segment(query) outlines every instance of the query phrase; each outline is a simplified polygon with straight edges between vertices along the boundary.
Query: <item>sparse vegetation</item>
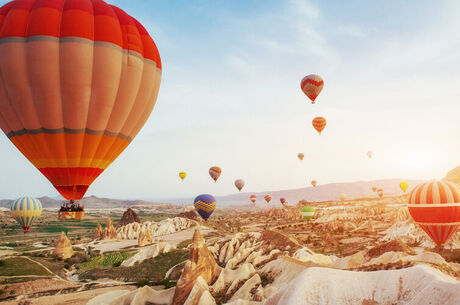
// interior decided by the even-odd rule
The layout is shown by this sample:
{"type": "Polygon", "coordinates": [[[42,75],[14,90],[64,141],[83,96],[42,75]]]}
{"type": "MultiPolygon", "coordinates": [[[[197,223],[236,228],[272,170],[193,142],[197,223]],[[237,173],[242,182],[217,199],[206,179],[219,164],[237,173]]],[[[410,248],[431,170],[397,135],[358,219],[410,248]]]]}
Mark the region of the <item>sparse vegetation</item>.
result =
{"type": "Polygon", "coordinates": [[[176,286],[177,282],[175,281],[173,281],[166,277],[166,278],[163,279],[162,284],[165,288],[166,289],[168,289],[176,286]]]}
{"type": "Polygon", "coordinates": [[[150,283],[148,279],[140,279],[142,280],[138,280],[136,283],[136,285],[138,288],[143,287],[149,285],[149,283],[150,283]]]}
{"type": "Polygon", "coordinates": [[[79,264],[79,267],[81,271],[87,270],[104,267],[118,267],[125,260],[129,258],[136,253],[132,251],[126,251],[124,252],[115,252],[104,254],[100,256],[93,257],[86,262],[79,264]]]}
{"type": "Polygon", "coordinates": [[[183,249],[188,247],[192,242],[192,240],[190,239],[186,239],[188,240],[184,240],[177,244],[176,248],[179,249],[183,249]]]}
{"type": "Polygon", "coordinates": [[[0,276],[14,276],[35,275],[50,275],[50,273],[38,264],[26,258],[20,257],[14,257],[3,260],[3,265],[0,269],[0,276]]]}

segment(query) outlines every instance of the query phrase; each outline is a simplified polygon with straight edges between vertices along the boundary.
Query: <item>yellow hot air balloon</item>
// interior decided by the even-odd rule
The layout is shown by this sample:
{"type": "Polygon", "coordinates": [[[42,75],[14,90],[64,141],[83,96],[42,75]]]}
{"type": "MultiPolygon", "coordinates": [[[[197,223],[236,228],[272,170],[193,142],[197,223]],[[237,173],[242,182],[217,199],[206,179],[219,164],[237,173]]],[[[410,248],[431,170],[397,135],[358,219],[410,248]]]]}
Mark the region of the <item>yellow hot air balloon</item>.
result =
{"type": "Polygon", "coordinates": [[[406,192],[407,188],[408,190],[409,184],[409,183],[404,181],[400,183],[400,187],[403,192],[406,192]]]}
{"type": "Polygon", "coordinates": [[[317,180],[312,180],[311,183],[313,187],[316,187],[317,185],[317,180]]]}
{"type": "Polygon", "coordinates": [[[179,172],[179,176],[182,181],[186,178],[187,175],[186,172],[185,172],[181,171],[183,172],[179,172]]]}
{"type": "Polygon", "coordinates": [[[299,160],[303,160],[304,158],[304,153],[298,153],[297,157],[298,157],[299,160]]]}
{"type": "Polygon", "coordinates": [[[313,119],[312,124],[316,131],[321,135],[321,133],[324,129],[327,123],[326,119],[323,117],[317,117],[313,119]]]}
{"type": "Polygon", "coordinates": [[[23,197],[18,199],[14,202],[10,208],[11,216],[16,219],[23,229],[26,234],[34,220],[40,217],[42,210],[42,206],[41,202],[37,199],[30,197],[23,197]]]}

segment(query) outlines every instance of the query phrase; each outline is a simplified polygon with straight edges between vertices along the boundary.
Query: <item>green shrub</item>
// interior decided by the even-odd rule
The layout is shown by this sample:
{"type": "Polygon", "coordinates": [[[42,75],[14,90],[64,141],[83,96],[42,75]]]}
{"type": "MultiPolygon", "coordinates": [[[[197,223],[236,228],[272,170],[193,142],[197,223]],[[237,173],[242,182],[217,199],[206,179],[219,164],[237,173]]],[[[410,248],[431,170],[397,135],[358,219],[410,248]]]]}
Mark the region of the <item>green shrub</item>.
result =
{"type": "Polygon", "coordinates": [[[168,289],[176,286],[176,281],[172,281],[168,278],[167,277],[163,279],[162,284],[165,288],[166,289],[168,289]]]}
{"type": "Polygon", "coordinates": [[[136,285],[138,288],[149,285],[149,283],[150,283],[148,279],[140,279],[142,280],[138,280],[136,283],[136,285]]]}

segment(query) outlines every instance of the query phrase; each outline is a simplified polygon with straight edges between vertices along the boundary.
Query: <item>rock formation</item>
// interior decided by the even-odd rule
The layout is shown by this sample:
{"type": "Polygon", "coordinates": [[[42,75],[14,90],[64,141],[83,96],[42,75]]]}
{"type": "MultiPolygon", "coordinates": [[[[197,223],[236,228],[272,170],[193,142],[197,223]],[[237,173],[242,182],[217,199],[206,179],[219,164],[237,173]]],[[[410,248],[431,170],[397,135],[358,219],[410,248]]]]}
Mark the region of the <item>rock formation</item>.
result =
{"type": "Polygon", "coordinates": [[[195,231],[190,249],[190,256],[184,267],[183,273],[177,283],[172,305],[183,305],[186,301],[192,289],[197,281],[198,277],[200,277],[208,284],[210,284],[216,280],[222,270],[216,263],[213,256],[207,247],[203,238],[198,230],[195,231]]]}
{"type": "Polygon", "coordinates": [[[122,262],[122,266],[130,267],[147,259],[153,258],[162,253],[167,253],[175,249],[175,247],[165,242],[161,242],[141,249],[138,253],[122,262]]]}
{"type": "Polygon", "coordinates": [[[197,220],[198,218],[197,219],[197,214],[194,210],[190,210],[190,211],[180,213],[177,215],[175,216],[178,217],[185,218],[193,220],[197,220]]]}
{"type": "Polygon", "coordinates": [[[102,226],[98,223],[96,228],[93,234],[93,239],[95,240],[99,240],[101,239],[103,234],[103,230],[102,226]]]}
{"type": "Polygon", "coordinates": [[[117,238],[117,234],[112,222],[112,221],[109,217],[106,224],[106,226],[103,231],[103,233],[101,237],[101,239],[106,240],[112,239],[116,239],[117,238]]]}
{"type": "Polygon", "coordinates": [[[149,221],[145,222],[141,224],[136,222],[131,223],[127,225],[117,228],[117,235],[119,239],[138,239],[141,232],[149,230],[151,231],[153,237],[165,235],[170,234],[184,230],[188,229],[197,225],[195,221],[185,218],[176,217],[172,218],[168,218],[158,223],[149,221]]]}
{"type": "Polygon", "coordinates": [[[53,253],[53,256],[60,258],[64,260],[73,256],[74,254],[71,243],[64,232],[61,232],[61,233],[58,240],[57,240],[55,249],[53,253]]]}
{"type": "Polygon", "coordinates": [[[150,230],[145,230],[147,231],[143,231],[139,234],[138,241],[138,246],[141,247],[146,246],[152,244],[153,240],[152,231],[150,230]]]}
{"type": "Polygon", "coordinates": [[[117,225],[116,228],[118,228],[134,222],[141,223],[141,219],[138,216],[135,211],[130,208],[128,208],[123,214],[123,215],[120,221],[117,225]]]}

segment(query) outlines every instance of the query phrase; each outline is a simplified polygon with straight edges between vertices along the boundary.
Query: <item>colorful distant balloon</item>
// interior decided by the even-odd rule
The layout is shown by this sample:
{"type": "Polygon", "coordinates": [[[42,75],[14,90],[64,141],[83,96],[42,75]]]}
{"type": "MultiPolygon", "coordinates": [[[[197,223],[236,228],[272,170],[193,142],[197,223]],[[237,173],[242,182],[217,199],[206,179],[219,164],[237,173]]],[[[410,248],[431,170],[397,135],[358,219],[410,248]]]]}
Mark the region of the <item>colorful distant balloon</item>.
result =
{"type": "Polygon", "coordinates": [[[372,158],[373,154],[373,152],[371,151],[369,151],[365,154],[369,157],[367,158],[372,158]]]}
{"type": "Polygon", "coordinates": [[[69,200],[78,200],[82,198],[91,184],[127,147],[142,128],[154,107],[160,84],[162,67],[159,53],[154,42],[145,29],[138,21],[120,9],[101,0],[69,1],[32,1],[14,0],[4,5],[0,10],[0,64],[2,75],[7,75],[0,83],[0,128],[25,157],[46,177],[63,197],[69,200]]]}
{"type": "Polygon", "coordinates": [[[283,206],[286,207],[288,206],[288,203],[286,199],[284,198],[280,198],[280,201],[283,206]]]}
{"type": "Polygon", "coordinates": [[[239,191],[241,191],[245,184],[245,181],[241,179],[236,179],[234,183],[236,187],[239,191]]]}
{"type": "Polygon", "coordinates": [[[376,192],[377,191],[377,187],[373,186],[372,189],[373,192],[376,192]]]}
{"type": "Polygon", "coordinates": [[[257,197],[256,195],[252,195],[251,194],[250,199],[253,204],[255,204],[257,197]]]}
{"type": "Polygon", "coordinates": [[[182,181],[185,179],[187,175],[186,172],[179,172],[179,176],[182,181]]]}
{"type": "Polygon", "coordinates": [[[265,195],[264,198],[267,203],[269,203],[271,200],[272,199],[270,195],[265,195]]]}
{"type": "Polygon", "coordinates": [[[23,197],[18,199],[12,204],[10,208],[11,216],[20,224],[24,231],[26,234],[30,228],[30,227],[34,220],[40,217],[42,210],[42,206],[41,202],[37,199],[30,197],[23,197]]]}
{"type": "Polygon", "coordinates": [[[312,124],[316,131],[321,135],[321,133],[324,129],[326,125],[327,122],[325,118],[321,117],[317,117],[313,119],[312,124]]]}
{"type": "Polygon", "coordinates": [[[345,201],[346,197],[346,196],[342,194],[342,195],[339,196],[339,200],[341,201],[345,201]]]}
{"type": "Polygon", "coordinates": [[[221,174],[221,168],[216,166],[214,166],[209,169],[209,173],[212,178],[216,183],[221,174]]]}
{"type": "Polygon", "coordinates": [[[378,189],[377,192],[378,195],[381,199],[384,195],[384,190],[382,189],[378,189]]]}
{"type": "Polygon", "coordinates": [[[302,90],[305,94],[312,102],[312,104],[315,104],[315,100],[322,90],[324,85],[324,81],[323,80],[319,75],[312,74],[304,77],[301,81],[301,88],[302,90]]]}
{"type": "Polygon", "coordinates": [[[317,186],[317,180],[312,180],[311,183],[312,186],[315,187],[317,186]]]}
{"type": "Polygon", "coordinates": [[[203,194],[198,196],[197,196],[194,201],[194,205],[195,209],[202,218],[206,221],[211,215],[214,211],[216,207],[216,200],[214,196],[207,194],[203,194]]]}
{"type": "Polygon", "coordinates": [[[417,185],[409,194],[408,205],[409,212],[414,220],[430,237],[438,246],[445,244],[458,228],[460,223],[460,191],[453,183],[445,181],[437,181],[433,181],[417,185]]]}
{"type": "Polygon", "coordinates": [[[304,153],[299,153],[297,156],[299,160],[303,160],[304,158],[304,153]]]}
{"type": "Polygon", "coordinates": [[[305,206],[301,208],[300,212],[304,219],[308,221],[309,220],[311,220],[314,215],[315,209],[314,207],[309,206],[305,206]]]}
{"type": "Polygon", "coordinates": [[[403,192],[406,192],[407,188],[408,190],[409,184],[409,183],[404,181],[400,183],[400,187],[403,192]]]}

